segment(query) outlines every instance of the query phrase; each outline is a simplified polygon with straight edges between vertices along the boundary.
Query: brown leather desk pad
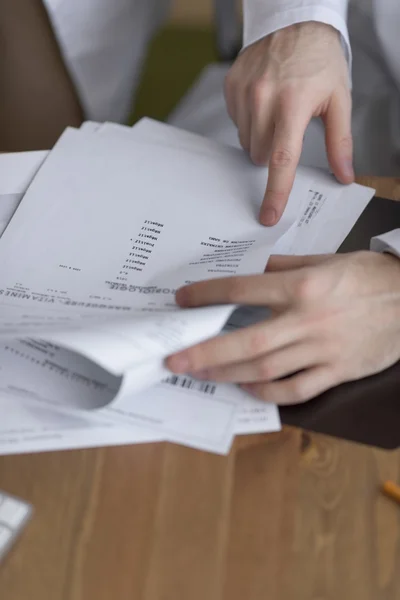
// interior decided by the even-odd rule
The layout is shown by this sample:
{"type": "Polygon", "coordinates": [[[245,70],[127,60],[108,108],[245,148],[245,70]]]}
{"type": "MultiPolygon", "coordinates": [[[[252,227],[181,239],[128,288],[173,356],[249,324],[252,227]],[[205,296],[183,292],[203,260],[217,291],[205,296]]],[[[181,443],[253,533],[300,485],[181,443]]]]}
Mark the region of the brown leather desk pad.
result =
{"type": "MultiPolygon", "coordinates": [[[[367,444],[389,449],[400,447],[400,362],[391,368],[375,376],[340,386],[325,393],[316,399],[303,405],[280,408],[281,419],[284,424],[297,426],[313,431],[367,444]]],[[[348,252],[369,248],[370,238],[390,230],[400,227],[400,202],[375,197],[368,206],[338,252],[348,252]]]]}

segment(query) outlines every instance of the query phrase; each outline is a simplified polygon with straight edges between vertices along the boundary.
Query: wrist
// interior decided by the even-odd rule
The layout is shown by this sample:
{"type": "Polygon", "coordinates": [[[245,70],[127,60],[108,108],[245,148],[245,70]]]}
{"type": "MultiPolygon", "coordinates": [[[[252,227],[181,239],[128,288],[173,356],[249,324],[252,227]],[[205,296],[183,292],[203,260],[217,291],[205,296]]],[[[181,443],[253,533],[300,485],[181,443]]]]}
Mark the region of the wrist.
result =
{"type": "Polygon", "coordinates": [[[324,23],[312,21],[310,21],[293,24],[278,30],[268,36],[271,43],[270,47],[272,51],[279,48],[280,51],[285,48],[287,53],[298,50],[298,45],[302,45],[300,51],[304,52],[304,45],[310,48],[315,48],[325,46],[331,42],[341,44],[341,37],[339,32],[333,27],[324,23]]]}
{"type": "Polygon", "coordinates": [[[329,35],[340,39],[340,35],[339,31],[332,26],[328,24],[321,22],[310,20],[289,25],[278,30],[270,35],[281,34],[286,33],[290,35],[297,35],[300,33],[303,35],[307,35],[313,38],[317,35],[329,35]]]}
{"type": "Polygon", "coordinates": [[[347,66],[342,46],[340,33],[333,27],[324,23],[313,21],[308,21],[289,25],[270,34],[262,40],[263,52],[267,52],[272,66],[279,70],[280,77],[286,76],[297,77],[309,75],[313,76],[329,68],[330,65],[339,61],[343,61],[343,71],[347,76],[347,66]]]}

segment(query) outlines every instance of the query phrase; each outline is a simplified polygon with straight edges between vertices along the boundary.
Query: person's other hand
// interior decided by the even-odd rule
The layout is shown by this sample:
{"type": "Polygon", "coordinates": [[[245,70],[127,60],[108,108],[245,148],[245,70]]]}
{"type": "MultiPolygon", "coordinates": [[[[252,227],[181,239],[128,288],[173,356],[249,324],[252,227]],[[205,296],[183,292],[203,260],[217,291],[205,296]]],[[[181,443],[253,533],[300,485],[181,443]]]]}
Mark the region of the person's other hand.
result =
{"type": "Polygon", "coordinates": [[[189,373],[200,379],[239,383],[255,397],[278,404],[290,404],[304,402],[341,383],[365,377],[381,371],[400,360],[400,260],[394,256],[367,252],[359,252],[346,255],[310,257],[274,257],[270,260],[267,271],[264,275],[220,279],[193,284],[178,291],[177,300],[181,306],[190,307],[229,303],[251,305],[264,305],[272,309],[273,316],[262,323],[209,340],[169,357],[165,363],[173,373],[189,373]]]}
{"type": "Polygon", "coordinates": [[[351,95],[349,84],[348,68],[338,32],[330,26],[315,22],[306,22],[282,29],[253,44],[240,54],[226,77],[225,96],[229,115],[237,126],[242,147],[249,153],[254,163],[258,165],[269,165],[268,184],[260,215],[260,222],[265,225],[274,225],[280,218],[286,205],[294,180],[296,168],[300,158],[305,131],[312,117],[321,117],[325,125],[327,153],[332,170],[339,181],[345,184],[353,182],[351,119],[351,95]]]}

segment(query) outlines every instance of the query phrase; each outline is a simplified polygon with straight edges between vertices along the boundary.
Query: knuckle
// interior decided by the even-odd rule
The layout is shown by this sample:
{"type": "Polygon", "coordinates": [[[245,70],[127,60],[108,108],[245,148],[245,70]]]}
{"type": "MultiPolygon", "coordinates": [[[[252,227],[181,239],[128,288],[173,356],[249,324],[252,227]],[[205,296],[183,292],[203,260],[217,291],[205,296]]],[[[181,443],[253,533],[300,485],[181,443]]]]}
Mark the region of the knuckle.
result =
{"type": "Polygon", "coordinates": [[[284,168],[291,166],[294,160],[293,153],[289,149],[281,147],[281,148],[274,149],[271,155],[270,160],[270,167],[277,169],[284,168]]]}
{"type": "Polygon", "coordinates": [[[254,164],[258,166],[266,166],[268,163],[268,158],[269,152],[268,143],[264,146],[260,144],[251,147],[251,159],[254,164]]]}
{"type": "Polygon", "coordinates": [[[268,198],[271,204],[277,207],[283,207],[285,206],[289,196],[290,192],[289,190],[284,190],[280,191],[276,190],[269,190],[271,189],[267,190],[268,196],[268,198]]]}
{"type": "Polygon", "coordinates": [[[224,89],[225,93],[229,93],[232,92],[235,86],[236,80],[235,69],[233,66],[228,72],[225,77],[224,80],[224,89]]]}
{"type": "Polygon", "coordinates": [[[226,293],[226,299],[228,303],[236,304],[242,301],[246,294],[246,284],[241,278],[237,277],[233,277],[228,280],[227,284],[226,293]]]}
{"type": "Polygon", "coordinates": [[[320,308],[318,298],[314,294],[311,299],[309,297],[307,301],[303,300],[303,304],[308,305],[302,312],[302,323],[305,330],[316,339],[318,339],[320,347],[320,356],[331,362],[335,360],[343,351],[342,343],[343,337],[341,334],[341,324],[338,320],[337,311],[331,307],[320,308]]]}
{"type": "Polygon", "coordinates": [[[235,89],[231,80],[226,77],[224,84],[224,95],[226,103],[228,113],[232,121],[236,122],[235,119],[236,115],[235,114],[235,89]]]}
{"type": "Polygon", "coordinates": [[[306,303],[314,299],[318,295],[319,287],[319,282],[312,272],[305,272],[307,273],[302,273],[294,284],[294,288],[293,291],[296,299],[302,303],[304,302],[306,303]]]}
{"type": "Polygon", "coordinates": [[[270,360],[266,359],[262,359],[264,360],[261,360],[258,367],[257,374],[260,380],[264,381],[268,381],[273,379],[274,378],[274,374],[273,372],[274,370],[270,360]]]}
{"type": "Polygon", "coordinates": [[[252,86],[250,92],[250,101],[251,107],[256,113],[260,111],[264,103],[265,97],[266,86],[264,80],[257,80],[252,86]]]}
{"type": "Polygon", "coordinates": [[[235,112],[234,105],[231,98],[228,96],[226,96],[226,106],[228,114],[230,118],[235,125],[237,125],[236,113],[235,112]]]}
{"type": "Polygon", "coordinates": [[[339,364],[343,356],[343,346],[340,339],[336,339],[331,335],[326,335],[327,339],[322,339],[321,348],[321,353],[325,358],[326,361],[333,366],[339,364]]]}
{"type": "Polygon", "coordinates": [[[342,137],[339,143],[339,144],[343,151],[351,152],[353,148],[353,140],[351,135],[349,133],[349,135],[342,137]]]}
{"type": "Polygon", "coordinates": [[[289,388],[289,396],[288,400],[292,403],[299,404],[305,402],[308,398],[308,387],[301,378],[293,378],[293,379],[289,388]]]}
{"type": "Polygon", "coordinates": [[[354,262],[357,266],[360,265],[369,264],[371,260],[372,260],[376,261],[377,265],[379,263],[381,259],[381,255],[378,253],[372,253],[373,257],[372,259],[371,257],[371,252],[366,250],[362,250],[354,253],[352,256],[354,258],[354,262]]]}
{"type": "Polygon", "coordinates": [[[346,109],[350,115],[351,112],[352,104],[352,92],[348,80],[348,71],[346,67],[343,77],[339,77],[333,93],[336,97],[341,99],[341,102],[345,111],[346,109]]]}
{"type": "Polygon", "coordinates": [[[270,402],[271,400],[269,390],[269,386],[267,385],[262,385],[262,384],[257,386],[257,390],[256,395],[259,400],[266,402],[270,402]]]}
{"type": "Polygon", "coordinates": [[[201,346],[195,347],[189,350],[187,355],[190,366],[190,369],[194,371],[201,370],[204,366],[206,364],[206,360],[207,356],[209,357],[208,353],[205,352],[201,346]]]}
{"type": "Polygon", "coordinates": [[[278,96],[278,105],[280,114],[289,114],[298,106],[301,100],[305,101],[307,97],[303,90],[299,88],[297,84],[290,83],[286,83],[281,89],[278,96]]]}
{"type": "Polygon", "coordinates": [[[248,152],[250,147],[250,144],[247,133],[246,133],[241,129],[238,130],[238,135],[240,144],[244,150],[248,152]]]}
{"type": "Polygon", "coordinates": [[[338,385],[354,378],[354,364],[350,361],[343,360],[338,357],[337,361],[330,366],[331,378],[333,385],[338,385]]]}
{"type": "Polygon", "coordinates": [[[260,329],[257,329],[252,332],[249,338],[248,346],[248,350],[251,356],[257,355],[261,354],[265,352],[267,348],[267,343],[264,331],[260,329]]]}
{"type": "Polygon", "coordinates": [[[381,264],[382,254],[378,253],[373,253],[366,251],[360,251],[352,253],[351,262],[347,265],[345,275],[345,282],[349,289],[353,290],[355,286],[359,287],[360,278],[365,273],[365,269],[371,264],[375,264],[377,267],[381,264]]]}

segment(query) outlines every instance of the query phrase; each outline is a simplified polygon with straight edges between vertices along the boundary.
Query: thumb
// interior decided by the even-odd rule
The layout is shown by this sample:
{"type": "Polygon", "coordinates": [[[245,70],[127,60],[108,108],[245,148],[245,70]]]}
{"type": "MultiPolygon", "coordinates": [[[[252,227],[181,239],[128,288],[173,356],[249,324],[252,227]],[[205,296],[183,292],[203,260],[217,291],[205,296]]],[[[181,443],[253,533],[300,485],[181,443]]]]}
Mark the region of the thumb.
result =
{"type": "Polygon", "coordinates": [[[351,98],[347,91],[333,95],[323,119],[325,126],[325,132],[327,152],[330,165],[334,174],[339,181],[344,184],[351,184],[354,180],[353,157],[353,143],[351,129],[351,98]]]}

